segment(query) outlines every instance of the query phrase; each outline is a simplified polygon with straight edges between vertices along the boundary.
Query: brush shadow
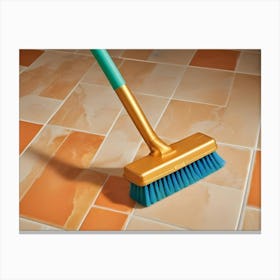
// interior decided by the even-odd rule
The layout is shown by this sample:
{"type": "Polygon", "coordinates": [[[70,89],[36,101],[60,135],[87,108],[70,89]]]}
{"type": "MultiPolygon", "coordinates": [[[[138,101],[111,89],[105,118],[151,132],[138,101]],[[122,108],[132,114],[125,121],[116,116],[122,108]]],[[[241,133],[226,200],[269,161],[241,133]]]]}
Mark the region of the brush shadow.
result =
{"type": "MultiPolygon", "coordinates": [[[[84,182],[89,182],[97,184],[100,184],[100,179],[96,178],[99,176],[90,176],[97,179],[96,181],[89,180],[89,176],[78,176],[83,172],[91,172],[99,174],[103,174],[107,177],[110,176],[119,177],[123,177],[120,175],[123,171],[123,167],[116,168],[112,168],[108,167],[108,168],[99,167],[81,168],[74,165],[70,163],[59,159],[54,157],[51,157],[42,151],[34,147],[30,147],[29,151],[36,156],[39,160],[48,164],[48,166],[52,168],[57,173],[62,176],[67,180],[71,181],[84,182]]],[[[123,205],[131,208],[131,204],[120,201],[114,192],[106,192],[102,192],[111,202],[123,205]]],[[[115,186],[118,188],[118,185],[115,186]]]]}

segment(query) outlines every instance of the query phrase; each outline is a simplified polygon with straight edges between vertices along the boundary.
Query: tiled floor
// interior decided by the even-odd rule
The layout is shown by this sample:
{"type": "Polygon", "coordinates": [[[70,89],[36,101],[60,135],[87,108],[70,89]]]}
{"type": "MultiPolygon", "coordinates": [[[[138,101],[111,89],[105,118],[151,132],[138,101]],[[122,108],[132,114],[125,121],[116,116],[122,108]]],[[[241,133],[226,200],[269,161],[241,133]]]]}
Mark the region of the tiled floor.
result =
{"type": "Polygon", "coordinates": [[[20,148],[20,158],[19,191],[20,207],[19,230],[24,231],[50,231],[61,230],[88,231],[212,231],[261,231],[261,152],[260,113],[261,91],[260,50],[109,50],[128,84],[135,94],[156,132],[168,143],[173,142],[200,131],[213,136],[217,141],[219,154],[227,161],[224,168],[193,185],[147,208],[135,203],[128,195],[129,183],[121,177],[124,165],[148,153],[148,149],[107,81],[89,50],[20,50],[20,148]]]}

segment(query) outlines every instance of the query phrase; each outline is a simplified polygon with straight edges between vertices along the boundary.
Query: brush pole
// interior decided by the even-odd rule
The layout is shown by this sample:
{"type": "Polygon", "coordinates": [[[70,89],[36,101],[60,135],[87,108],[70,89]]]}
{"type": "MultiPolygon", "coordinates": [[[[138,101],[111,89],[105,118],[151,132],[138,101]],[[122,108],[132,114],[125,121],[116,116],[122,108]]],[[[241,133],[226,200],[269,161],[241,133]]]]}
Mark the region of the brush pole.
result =
{"type": "Polygon", "coordinates": [[[91,50],[91,51],[110,83],[113,88],[117,94],[124,107],[148,146],[150,150],[152,155],[161,156],[165,155],[173,150],[172,148],[161,140],[156,134],[146,117],[138,102],[135,97],[131,91],[126,85],[126,83],[118,69],[115,64],[106,50],[91,50]]]}

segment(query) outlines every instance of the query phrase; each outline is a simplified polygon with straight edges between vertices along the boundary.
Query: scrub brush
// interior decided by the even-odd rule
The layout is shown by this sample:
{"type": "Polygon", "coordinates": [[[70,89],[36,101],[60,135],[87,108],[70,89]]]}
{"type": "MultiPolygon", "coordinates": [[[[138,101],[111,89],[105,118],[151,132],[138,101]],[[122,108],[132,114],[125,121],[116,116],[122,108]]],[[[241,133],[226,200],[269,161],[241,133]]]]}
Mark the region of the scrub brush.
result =
{"type": "Polygon", "coordinates": [[[123,175],[130,183],[130,197],[144,206],[149,206],[166,197],[196,182],[223,167],[226,162],[216,153],[217,145],[214,139],[202,133],[197,133],[175,143],[168,145],[158,137],[145,116],[136,99],[126,84],[121,74],[115,64],[106,50],[91,50],[91,51],[125,108],[150,150],[150,154],[125,166],[123,175]]]}

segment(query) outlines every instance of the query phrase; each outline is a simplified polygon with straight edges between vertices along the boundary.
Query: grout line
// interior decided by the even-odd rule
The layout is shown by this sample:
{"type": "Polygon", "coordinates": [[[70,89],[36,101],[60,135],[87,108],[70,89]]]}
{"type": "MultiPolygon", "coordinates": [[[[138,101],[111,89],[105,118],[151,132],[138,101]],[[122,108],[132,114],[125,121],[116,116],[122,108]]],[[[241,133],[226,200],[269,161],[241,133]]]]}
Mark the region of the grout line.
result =
{"type": "Polygon", "coordinates": [[[83,218],[81,219],[79,224],[76,229],[77,231],[81,229],[80,228],[85,220],[91,209],[92,209],[104,186],[108,180],[110,176],[108,175],[104,181],[102,185],[98,191],[92,202],[85,213],[83,218]]]}
{"type": "Polygon", "coordinates": [[[146,221],[153,222],[160,225],[171,227],[178,230],[189,230],[187,231],[192,230],[184,227],[179,227],[179,226],[167,223],[164,222],[160,220],[152,218],[149,218],[137,215],[136,213],[134,216],[134,217],[138,219],[146,221]]]}
{"type": "MultiPolygon", "coordinates": [[[[186,69],[182,72],[181,76],[178,80],[177,84],[174,88],[173,92],[172,93],[168,99],[166,104],[158,118],[158,119],[153,128],[155,130],[159,123],[167,108],[171,101],[171,100],[175,93],[183,78],[184,74],[186,70],[186,69]]],[[[125,224],[123,228],[123,230],[126,230],[127,226],[129,223],[135,211],[135,205],[134,207],[129,215],[125,224]]],[[[134,159],[141,145],[143,140],[139,143],[139,144],[135,152],[133,157],[134,159]]]]}
{"type": "MultiPolygon", "coordinates": [[[[206,176],[205,178],[203,178],[199,181],[193,184],[199,183],[202,182],[204,182],[202,183],[210,186],[213,186],[225,189],[226,190],[227,188],[227,190],[229,189],[234,190],[239,192],[243,192],[245,188],[243,189],[238,188],[230,186],[215,184],[217,183],[213,183],[206,181],[205,180],[206,176]]],[[[244,186],[246,183],[246,178],[245,181],[244,186]]]]}
{"type": "Polygon", "coordinates": [[[109,211],[117,213],[124,214],[128,216],[129,212],[124,211],[115,209],[108,207],[100,205],[98,205],[94,204],[91,208],[98,208],[100,209],[109,211]]]}
{"type": "Polygon", "coordinates": [[[220,108],[222,108],[226,107],[224,103],[224,105],[222,105],[211,103],[204,102],[193,100],[187,100],[175,97],[175,99],[173,96],[172,100],[184,102],[193,103],[204,105],[212,106],[220,108]]]}
{"type": "Polygon", "coordinates": [[[224,108],[227,108],[229,104],[230,100],[232,96],[232,94],[234,83],[236,78],[236,74],[234,71],[233,76],[230,87],[229,87],[227,99],[224,105],[224,108]]]}
{"type": "Polygon", "coordinates": [[[255,206],[249,205],[247,205],[246,208],[252,210],[258,211],[261,212],[261,208],[255,206]]]}
{"type": "Polygon", "coordinates": [[[185,68],[189,65],[187,64],[181,64],[169,63],[163,62],[151,61],[138,59],[132,58],[122,57],[118,57],[120,58],[124,60],[124,61],[128,61],[141,62],[154,64],[167,65],[174,66],[178,67],[185,68]]]}
{"type": "MultiPolygon", "coordinates": [[[[84,77],[88,70],[81,76],[81,77],[74,86],[69,92],[67,95],[61,102],[57,108],[50,116],[46,122],[44,123],[42,127],[38,132],[34,138],[33,136],[33,138],[22,152],[20,155],[21,156],[26,150],[34,141],[42,131],[49,123],[50,121],[53,117],[61,108],[69,98],[76,89],[81,81],[84,77]]],[[[91,67],[90,65],[89,69],[91,67]]],[[[42,55],[44,55],[43,53],[42,55]]]]}
{"type": "Polygon", "coordinates": [[[244,146],[236,144],[226,143],[227,142],[216,141],[218,145],[219,144],[226,146],[236,148],[241,149],[245,150],[243,149],[250,150],[254,150],[254,145],[253,147],[249,146],[244,146]]]}
{"type": "Polygon", "coordinates": [[[245,190],[244,188],[243,194],[242,203],[240,208],[239,215],[236,225],[236,229],[238,230],[242,230],[242,226],[243,226],[245,212],[247,205],[247,201],[250,193],[251,181],[253,171],[254,167],[255,157],[256,152],[254,151],[252,151],[251,158],[249,166],[249,171],[247,172],[245,190]]]}
{"type": "Polygon", "coordinates": [[[49,159],[45,162],[45,166],[44,164],[43,167],[41,171],[42,172],[37,173],[37,175],[31,182],[24,192],[22,194],[20,197],[19,201],[21,201],[25,195],[30,189],[35,181],[39,178],[45,169],[47,165],[53,157],[63,144],[69,136],[71,133],[71,131],[70,130],[67,134],[67,135],[64,140],[63,140],[49,157],[49,159]]]}
{"type": "MultiPolygon", "coordinates": [[[[36,221],[26,217],[20,217],[19,220],[21,220],[32,223],[37,224],[41,226],[45,226],[53,228],[48,230],[62,230],[63,229],[56,226],[51,225],[46,223],[36,221]]],[[[30,231],[28,230],[21,230],[19,227],[19,231],[30,231]]],[[[47,230],[43,230],[46,231],[47,231],[47,230]]]]}

